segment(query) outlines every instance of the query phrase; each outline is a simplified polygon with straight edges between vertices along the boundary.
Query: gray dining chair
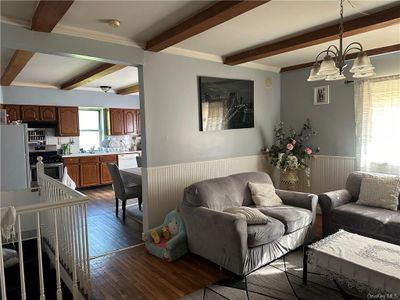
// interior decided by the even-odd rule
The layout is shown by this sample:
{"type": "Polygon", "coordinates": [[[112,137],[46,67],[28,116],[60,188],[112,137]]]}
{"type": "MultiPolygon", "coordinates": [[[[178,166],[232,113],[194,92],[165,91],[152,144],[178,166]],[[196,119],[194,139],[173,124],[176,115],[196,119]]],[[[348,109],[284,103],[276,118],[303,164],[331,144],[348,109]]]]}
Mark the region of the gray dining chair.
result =
{"type": "Polygon", "coordinates": [[[140,155],[136,156],[137,165],[138,167],[142,167],[142,156],[138,156],[140,155]]]}
{"type": "Polygon", "coordinates": [[[122,177],[119,169],[117,165],[113,163],[108,163],[107,166],[112,178],[112,182],[115,195],[116,203],[116,215],[118,218],[118,212],[119,200],[123,201],[122,202],[123,217],[123,221],[125,221],[126,207],[126,203],[128,199],[138,198],[139,208],[141,212],[142,198],[142,188],[140,184],[129,183],[129,184],[125,183],[122,177]]]}

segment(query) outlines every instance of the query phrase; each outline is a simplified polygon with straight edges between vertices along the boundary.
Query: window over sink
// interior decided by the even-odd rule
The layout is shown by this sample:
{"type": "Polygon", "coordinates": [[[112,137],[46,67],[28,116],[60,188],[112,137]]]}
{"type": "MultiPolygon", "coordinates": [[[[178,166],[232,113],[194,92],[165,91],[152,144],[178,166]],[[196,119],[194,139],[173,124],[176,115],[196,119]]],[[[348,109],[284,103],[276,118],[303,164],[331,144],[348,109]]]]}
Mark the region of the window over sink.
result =
{"type": "Polygon", "coordinates": [[[101,146],[101,142],[104,138],[104,124],[103,109],[95,108],[79,108],[79,116],[80,138],[80,147],[85,150],[89,150],[93,147],[97,149],[101,146]]]}

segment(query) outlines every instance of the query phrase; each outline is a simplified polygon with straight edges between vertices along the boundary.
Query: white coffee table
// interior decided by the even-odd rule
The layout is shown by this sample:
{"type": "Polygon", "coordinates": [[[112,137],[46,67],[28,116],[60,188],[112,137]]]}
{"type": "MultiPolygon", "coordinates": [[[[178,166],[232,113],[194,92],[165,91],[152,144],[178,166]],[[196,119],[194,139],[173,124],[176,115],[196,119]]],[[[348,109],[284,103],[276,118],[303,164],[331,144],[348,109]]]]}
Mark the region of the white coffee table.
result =
{"type": "Polygon", "coordinates": [[[337,283],[341,285],[345,284],[351,288],[354,287],[361,291],[371,292],[376,294],[381,293],[400,296],[400,246],[373,239],[341,230],[340,231],[306,247],[304,252],[303,267],[303,284],[307,284],[307,264],[326,274],[337,283]]]}

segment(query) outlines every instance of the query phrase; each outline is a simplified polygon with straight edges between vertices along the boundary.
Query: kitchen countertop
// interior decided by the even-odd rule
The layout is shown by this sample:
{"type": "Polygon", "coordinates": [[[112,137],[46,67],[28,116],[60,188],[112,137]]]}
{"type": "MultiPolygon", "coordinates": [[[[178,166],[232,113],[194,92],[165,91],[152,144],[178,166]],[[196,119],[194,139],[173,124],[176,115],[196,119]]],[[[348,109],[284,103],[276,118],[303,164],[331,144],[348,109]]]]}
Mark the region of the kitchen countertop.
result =
{"type": "Polygon", "coordinates": [[[91,156],[96,156],[111,155],[128,154],[132,154],[136,153],[140,154],[142,152],[140,151],[119,151],[117,152],[105,152],[87,153],[78,153],[72,154],[62,155],[63,158],[84,157],[91,156]]]}

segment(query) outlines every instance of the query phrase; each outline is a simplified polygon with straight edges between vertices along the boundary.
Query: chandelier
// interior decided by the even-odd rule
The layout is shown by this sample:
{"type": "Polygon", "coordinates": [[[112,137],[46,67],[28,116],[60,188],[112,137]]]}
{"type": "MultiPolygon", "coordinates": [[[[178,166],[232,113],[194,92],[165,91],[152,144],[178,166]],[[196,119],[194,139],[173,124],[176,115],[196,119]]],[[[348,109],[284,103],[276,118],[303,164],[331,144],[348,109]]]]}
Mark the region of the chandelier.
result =
{"type": "Polygon", "coordinates": [[[344,31],[343,18],[343,0],[340,0],[340,15],[339,38],[339,48],[332,44],[328,48],[317,55],[315,62],[310,72],[310,75],[307,81],[316,81],[320,80],[333,81],[347,79],[343,74],[343,69],[347,66],[345,61],[348,54],[354,50],[359,52],[353,63],[353,65],[349,72],[354,73],[353,78],[367,78],[375,75],[374,68],[368,56],[359,42],[352,42],[343,50],[343,35],[344,31]],[[320,55],[326,54],[322,60],[321,64],[319,63],[320,55]]]}

